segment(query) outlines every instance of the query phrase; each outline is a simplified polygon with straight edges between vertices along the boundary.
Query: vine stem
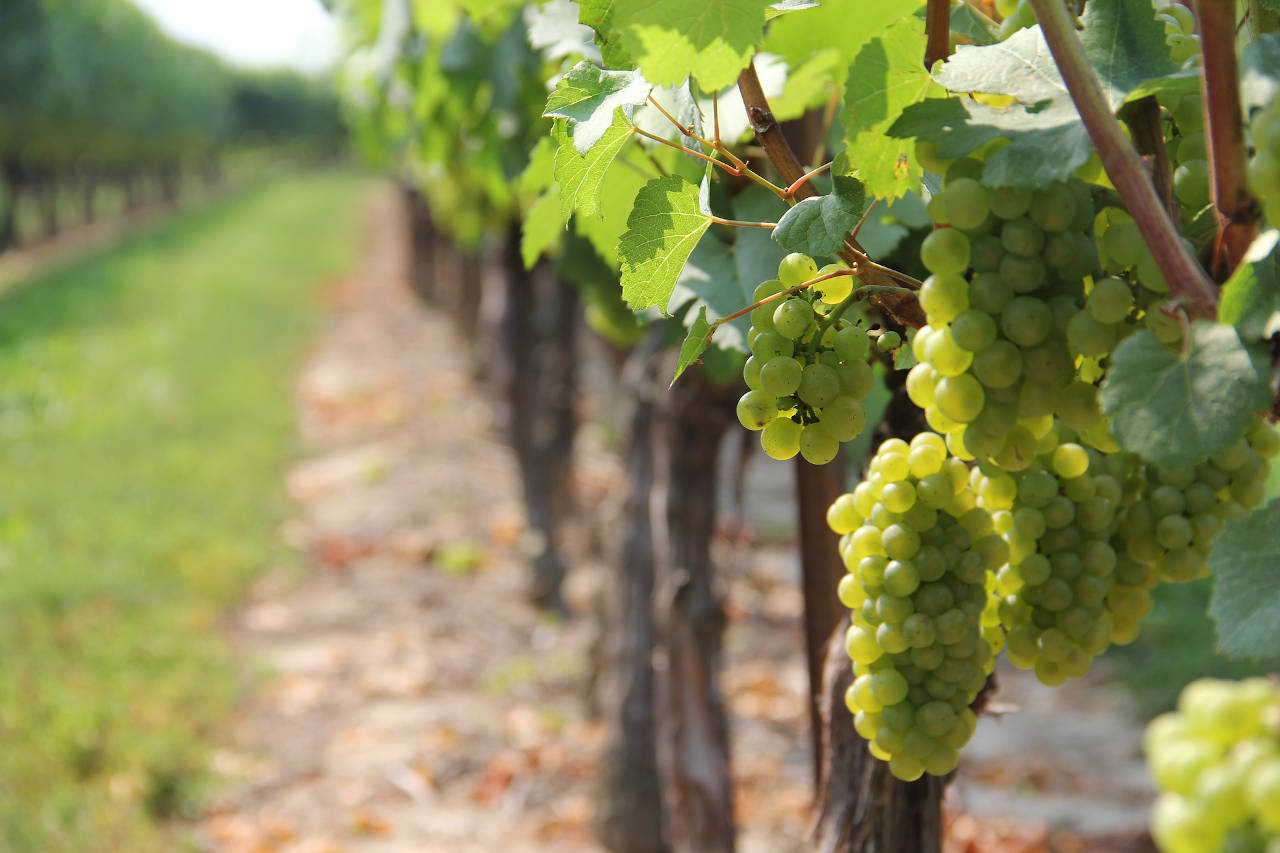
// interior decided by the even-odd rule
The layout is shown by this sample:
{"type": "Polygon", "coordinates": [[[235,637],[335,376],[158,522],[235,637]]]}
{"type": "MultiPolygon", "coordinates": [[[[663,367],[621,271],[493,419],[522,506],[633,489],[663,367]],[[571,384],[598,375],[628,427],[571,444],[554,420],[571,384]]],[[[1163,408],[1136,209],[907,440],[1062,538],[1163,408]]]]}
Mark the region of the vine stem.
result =
{"type": "Polygon", "coordinates": [[[1247,187],[1243,116],[1239,96],[1239,80],[1235,46],[1235,4],[1214,0],[1195,0],[1195,11],[1201,37],[1203,80],[1202,95],[1207,154],[1210,166],[1212,196],[1218,228],[1211,269],[1219,281],[1225,280],[1240,262],[1257,234],[1259,215],[1256,200],[1247,187]]]}
{"type": "Polygon", "coordinates": [[[1186,302],[1189,314],[1196,317],[1212,317],[1216,312],[1217,295],[1216,290],[1184,243],[1177,229],[1166,213],[1139,155],[1128,142],[1090,66],[1075,32],[1075,21],[1060,0],[1030,0],[1051,53],[1072,99],[1108,175],[1138,227],[1172,293],[1186,302]]]}
{"type": "Polygon", "coordinates": [[[924,60],[926,69],[931,70],[936,62],[950,55],[950,28],[951,0],[928,0],[927,5],[925,26],[927,39],[924,60]]]}
{"type": "MultiPolygon", "coordinates": [[[[739,74],[738,85],[750,124],[758,140],[783,181],[793,184],[803,176],[806,170],[799,161],[773,115],[752,61],[739,74]]],[[[884,286],[890,289],[872,300],[875,305],[901,326],[921,327],[926,323],[923,313],[912,292],[902,293],[903,289],[894,285],[894,277],[877,264],[873,266],[866,254],[854,240],[846,240],[846,248],[837,254],[850,266],[858,268],[858,275],[867,284],[884,286]]],[[[811,185],[806,181],[798,186],[794,196],[798,201],[818,195],[811,185]]]]}

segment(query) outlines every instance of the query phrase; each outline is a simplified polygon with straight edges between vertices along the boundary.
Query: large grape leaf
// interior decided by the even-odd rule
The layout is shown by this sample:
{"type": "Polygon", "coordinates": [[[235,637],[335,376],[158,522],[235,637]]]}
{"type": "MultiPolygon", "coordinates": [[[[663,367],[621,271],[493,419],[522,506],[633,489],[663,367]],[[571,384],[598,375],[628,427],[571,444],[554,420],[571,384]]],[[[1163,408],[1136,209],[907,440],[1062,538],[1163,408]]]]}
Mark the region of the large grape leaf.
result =
{"type": "Polygon", "coordinates": [[[1270,229],[1256,238],[1239,265],[1224,285],[1219,308],[1219,318],[1221,322],[1235,325],[1244,341],[1251,342],[1268,337],[1280,328],[1280,230],[1270,229]]]}
{"type": "Polygon", "coordinates": [[[845,108],[842,114],[849,162],[872,196],[878,198],[897,198],[918,186],[922,171],[914,157],[913,144],[909,139],[891,137],[884,132],[909,105],[919,103],[935,85],[920,61],[925,45],[924,23],[913,15],[898,21],[867,42],[859,52],[850,69],[845,90],[845,108]]]}
{"type": "Polygon", "coordinates": [[[614,10],[618,0],[580,0],[579,21],[595,30],[597,43],[601,51],[602,61],[605,67],[614,68],[630,68],[635,65],[623,46],[621,37],[616,24],[614,10]]]}
{"type": "Polygon", "coordinates": [[[763,36],[767,0],[615,0],[612,7],[612,23],[620,32],[624,48],[633,56],[646,78],[659,85],[676,85],[692,74],[702,89],[712,92],[731,84],[750,60],[763,36]]]}
{"type": "Polygon", "coordinates": [[[1171,349],[1145,329],[1130,336],[1117,349],[1099,397],[1104,411],[1111,421],[1112,432],[1122,448],[1158,465],[1187,466],[1225,449],[1243,435],[1254,414],[1269,403],[1269,388],[1234,327],[1199,320],[1192,325],[1186,354],[1171,349]]]}
{"type": "Polygon", "coordinates": [[[836,175],[831,193],[803,200],[787,211],[772,232],[773,239],[788,251],[802,252],[811,256],[819,256],[833,254],[842,247],[846,237],[862,216],[866,206],[866,195],[862,184],[855,179],[836,175]]]}
{"type": "Polygon", "coordinates": [[[623,297],[634,310],[652,307],[666,308],[687,259],[711,223],[706,207],[708,186],[705,180],[700,187],[678,176],[653,178],[643,186],[637,196],[627,221],[627,230],[620,239],[618,252],[621,263],[621,282],[623,297]]]}
{"type": "Polygon", "coordinates": [[[553,162],[553,174],[561,187],[561,220],[566,223],[575,212],[583,216],[598,215],[602,182],[614,159],[630,139],[632,134],[630,123],[618,109],[613,123],[600,140],[584,157],[579,155],[565,119],[558,119],[553,123],[552,136],[556,146],[553,162]]]}
{"type": "Polygon", "coordinates": [[[543,115],[567,120],[577,153],[585,155],[606,133],[616,122],[615,113],[620,107],[629,119],[630,108],[645,103],[652,86],[637,71],[611,71],[603,69],[584,59],[564,74],[550,94],[543,115]]]}
{"type": "Polygon", "coordinates": [[[602,260],[615,271],[619,268],[618,246],[636,197],[647,180],[645,168],[652,170],[652,166],[643,160],[643,156],[636,146],[624,151],[607,171],[600,185],[600,201],[597,216],[579,216],[574,219],[575,231],[589,241],[602,260]]]}
{"type": "MultiPolygon", "coordinates": [[[[1016,101],[1008,106],[993,106],[970,97],[931,99],[909,106],[887,130],[892,136],[918,138],[938,143],[942,157],[961,157],[995,139],[1007,139],[1010,144],[987,157],[982,180],[989,185],[1032,188],[1066,178],[1089,159],[1093,147],[1038,27],[1018,31],[1004,42],[987,46],[960,46],[937,74],[937,81],[953,92],[1012,96],[1016,101]]],[[[1133,94],[1156,94],[1167,88],[1179,92],[1194,84],[1170,58],[1162,27],[1149,4],[1122,0],[1090,0],[1085,9],[1081,42],[1109,103],[1116,110],[1133,94]]]]}
{"type": "Polygon", "coordinates": [[[1249,44],[1243,51],[1241,57],[1241,85],[1242,97],[1246,110],[1264,107],[1273,102],[1280,96],[1280,33],[1269,33],[1261,36],[1249,44]]]}
{"type": "Polygon", "coordinates": [[[1209,566],[1216,578],[1209,611],[1215,623],[1219,650],[1232,657],[1275,659],[1280,655],[1280,540],[1276,537],[1280,526],[1280,497],[1248,515],[1228,521],[1215,540],[1209,558],[1209,566]]]}

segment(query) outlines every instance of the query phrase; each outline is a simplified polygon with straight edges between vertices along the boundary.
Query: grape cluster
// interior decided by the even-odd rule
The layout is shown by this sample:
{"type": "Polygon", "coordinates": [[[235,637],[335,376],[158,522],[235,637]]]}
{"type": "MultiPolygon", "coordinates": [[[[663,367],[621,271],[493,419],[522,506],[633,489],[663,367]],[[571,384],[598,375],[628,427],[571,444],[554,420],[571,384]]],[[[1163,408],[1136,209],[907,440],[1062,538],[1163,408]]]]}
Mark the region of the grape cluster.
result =
{"type": "Polygon", "coordinates": [[[1093,658],[1114,642],[1125,642],[1136,636],[1137,624],[1150,609],[1150,570],[1120,556],[1112,544],[1120,511],[1132,498],[1130,483],[1136,474],[1136,459],[1128,454],[1103,454],[1066,441],[1037,457],[1024,471],[1009,473],[983,463],[973,469],[972,482],[980,506],[991,512],[994,526],[1008,546],[1009,560],[995,574],[996,613],[1006,633],[1008,657],[1016,666],[1033,669],[1041,682],[1052,685],[1086,674],[1093,658]]]}
{"type": "Polygon", "coordinates": [[[939,226],[921,243],[920,258],[932,274],[920,289],[919,300],[928,321],[912,341],[919,363],[908,375],[907,390],[934,430],[946,434],[952,450],[961,456],[989,460],[1009,471],[1024,470],[1043,449],[1039,443],[1050,433],[1055,415],[1096,448],[1114,449],[1097,403],[1096,368],[1129,330],[1136,303],[1130,284],[1119,278],[1098,276],[1086,296],[1085,279],[1096,271],[1099,259],[1093,238],[1094,206],[1088,185],[1076,179],[1033,191],[985,187],[976,179],[982,164],[962,159],[949,166],[943,190],[930,201],[930,215],[939,226]],[[1086,382],[1077,368],[1077,360],[1096,369],[1086,382]]]}
{"type": "Polygon", "coordinates": [[[797,288],[816,277],[844,269],[836,264],[819,270],[811,257],[793,252],[779,263],[778,278],[764,282],[755,290],[753,303],[793,290],[789,296],[767,302],[751,311],[750,355],[742,372],[749,389],[737,403],[737,417],[745,428],[761,432],[761,445],[768,455],[778,460],[793,458],[797,453],[813,464],[826,464],[836,456],[840,443],[860,435],[867,421],[862,402],[871,392],[876,380],[868,359],[872,342],[861,322],[843,319],[852,291],[852,277],[843,274],[802,289],[797,288]]]}
{"type": "Polygon", "coordinates": [[[1125,541],[1125,551],[1132,559],[1153,568],[1157,581],[1180,583],[1208,575],[1207,558],[1215,536],[1226,521],[1243,515],[1264,501],[1269,468],[1267,460],[1280,452],[1280,436],[1260,417],[1244,437],[1220,453],[1193,467],[1175,468],[1147,467],[1144,496],[1126,510],[1120,531],[1125,541]]]}
{"type": "Polygon", "coordinates": [[[1280,225],[1280,100],[1274,100],[1265,108],[1254,112],[1251,117],[1249,128],[1255,151],[1248,168],[1248,175],[1252,190],[1262,203],[1266,219],[1274,226],[1280,225]]]}
{"type": "Polygon", "coordinates": [[[1146,729],[1145,748],[1149,767],[1161,793],[1154,806],[1151,819],[1152,835],[1164,853],[1217,853],[1221,851],[1280,852],[1280,686],[1260,677],[1240,682],[1204,679],[1190,683],[1181,693],[1177,711],[1158,716],[1146,729]]]}
{"type": "Polygon", "coordinates": [[[1007,550],[969,486],[969,467],[948,453],[942,437],[926,431],[908,442],[893,438],[880,445],[863,480],[851,493],[840,496],[828,510],[828,523],[840,537],[840,553],[849,572],[839,585],[839,598],[852,611],[847,646],[856,678],[845,696],[859,734],[868,740],[871,753],[887,762],[894,776],[910,781],[927,772],[941,776],[956,767],[959,749],[971,738],[977,720],[970,707],[993,667],[994,650],[982,627],[989,574],[1007,560],[1007,550]]]}

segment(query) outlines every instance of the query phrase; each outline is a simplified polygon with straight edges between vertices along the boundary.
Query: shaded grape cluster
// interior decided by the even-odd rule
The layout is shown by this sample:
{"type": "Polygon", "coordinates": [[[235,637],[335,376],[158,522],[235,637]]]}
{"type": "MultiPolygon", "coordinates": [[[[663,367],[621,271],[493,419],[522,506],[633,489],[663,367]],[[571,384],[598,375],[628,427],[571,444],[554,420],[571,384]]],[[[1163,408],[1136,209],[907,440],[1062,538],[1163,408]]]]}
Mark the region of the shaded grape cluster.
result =
{"type": "Polygon", "coordinates": [[[1265,217],[1274,226],[1280,225],[1280,100],[1274,100],[1263,109],[1255,111],[1250,117],[1249,130],[1254,149],[1254,154],[1248,166],[1248,178],[1253,192],[1262,205],[1265,217]]]}
{"type": "Polygon", "coordinates": [[[894,776],[909,781],[928,773],[941,776],[956,767],[959,749],[971,738],[977,720],[971,707],[993,666],[995,652],[983,625],[989,574],[1007,560],[1007,550],[969,486],[969,466],[949,455],[941,436],[926,431],[910,440],[891,439],[880,445],[863,480],[851,493],[840,496],[828,510],[828,523],[840,537],[840,554],[849,573],[839,584],[838,597],[852,612],[846,642],[856,678],[845,696],[859,734],[868,741],[872,754],[888,763],[894,776]]]}
{"type": "Polygon", "coordinates": [[[1191,683],[1181,692],[1177,710],[1157,717],[1146,729],[1145,748],[1148,765],[1161,793],[1153,806],[1151,825],[1153,838],[1164,853],[1219,853],[1224,850],[1245,853],[1275,853],[1280,850],[1280,685],[1257,677],[1239,682],[1203,678],[1191,683]]]}
{"type": "Polygon", "coordinates": [[[861,322],[844,318],[852,292],[852,278],[848,274],[830,278],[803,289],[796,289],[817,277],[845,269],[835,264],[819,270],[811,257],[793,252],[779,263],[778,278],[764,282],[754,292],[753,303],[795,289],[795,293],[762,304],[751,312],[750,355],[742,371],[749,390],[737,402],[737,418],[745,428],[761,432],[761,446],[770,457],[783,460],[798,454],[813,464],[825,464],[836,457],[840,443],[853,439],[863,431],[867,418],[862,402],[871,392],[877,380],[868,361],[872,342],[861,322]]]}

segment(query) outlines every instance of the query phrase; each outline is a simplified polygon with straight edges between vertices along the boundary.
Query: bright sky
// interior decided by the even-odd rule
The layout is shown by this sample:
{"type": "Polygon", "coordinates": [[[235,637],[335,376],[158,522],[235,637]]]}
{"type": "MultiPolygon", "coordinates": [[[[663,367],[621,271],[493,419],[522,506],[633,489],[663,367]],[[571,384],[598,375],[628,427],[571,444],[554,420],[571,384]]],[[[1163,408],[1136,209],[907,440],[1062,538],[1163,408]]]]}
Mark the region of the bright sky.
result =
{"type": "Polygon", "coordinates": [[[212,50],[234,64],[256,68],[289,66],[309,71],[319,70],[334,65],[339,55],[339,38],[337,24],[316,0],[131,0],[155,19],[163,29],[177,40],[212,50]]]}

